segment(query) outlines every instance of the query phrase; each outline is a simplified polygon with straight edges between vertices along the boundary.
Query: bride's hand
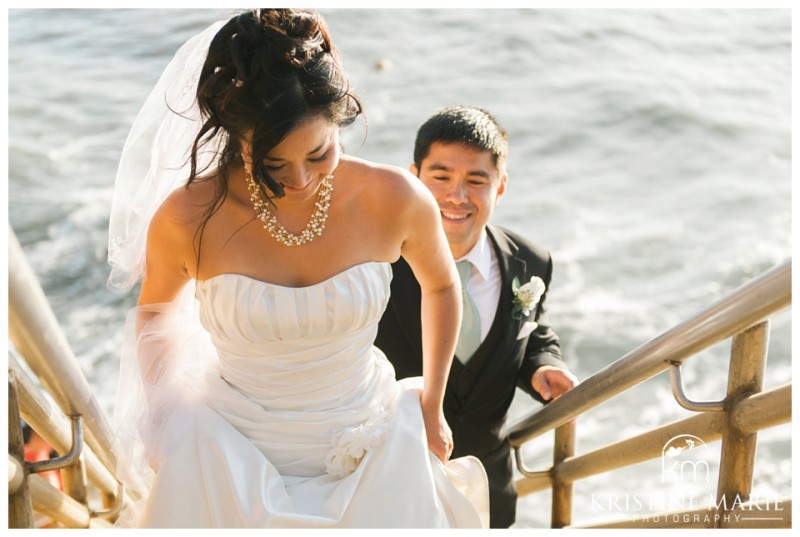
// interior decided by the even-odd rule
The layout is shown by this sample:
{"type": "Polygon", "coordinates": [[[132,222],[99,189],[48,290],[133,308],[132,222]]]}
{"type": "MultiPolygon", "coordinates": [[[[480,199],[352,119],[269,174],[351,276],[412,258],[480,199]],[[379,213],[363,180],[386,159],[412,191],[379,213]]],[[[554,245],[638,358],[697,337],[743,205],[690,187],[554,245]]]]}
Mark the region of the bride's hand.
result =
{"type": "Polygon", "coordinates": [[[448,461],[453,450],[453,442],[451,430],[445,419],[441,405],[432,405],[428,407],[423,403],[422,410],[429,451],[433,452],[444,464],[448,461]]]}

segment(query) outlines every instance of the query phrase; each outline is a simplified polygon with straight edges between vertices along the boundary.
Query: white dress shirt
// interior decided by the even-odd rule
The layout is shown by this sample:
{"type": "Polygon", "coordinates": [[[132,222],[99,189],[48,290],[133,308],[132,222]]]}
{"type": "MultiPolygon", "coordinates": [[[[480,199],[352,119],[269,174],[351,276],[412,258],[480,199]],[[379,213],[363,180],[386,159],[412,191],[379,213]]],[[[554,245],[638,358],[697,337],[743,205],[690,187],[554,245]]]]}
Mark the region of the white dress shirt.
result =
{"type": "Polygon", "coordinates": [[[477,306],[480,318],[481,330],[480,338],[481,342],[485,339],[495,318],[499,301],[501,288],[501,277],[498,260],[485,228],[481,232],[478,240],[474,246],[467,254],[455,261],[469,260],[472,265],[472,271],[467,284],[467,289],[477,306]]]}

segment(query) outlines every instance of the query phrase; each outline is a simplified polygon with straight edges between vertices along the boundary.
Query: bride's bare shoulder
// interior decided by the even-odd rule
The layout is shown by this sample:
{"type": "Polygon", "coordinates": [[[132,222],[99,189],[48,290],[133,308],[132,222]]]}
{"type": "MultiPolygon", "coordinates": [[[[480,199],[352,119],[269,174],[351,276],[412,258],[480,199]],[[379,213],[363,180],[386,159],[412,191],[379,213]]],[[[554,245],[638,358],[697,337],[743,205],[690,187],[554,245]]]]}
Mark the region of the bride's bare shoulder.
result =
{"type": "Polygon", "coordinates": [[[216,178],[201,178],[187,185],[181,186],[170,193],[155,213],[151,225],[157,227],[196,228],[207,216],[210,210],[219,194],[219,186],[216,178]]]}
{"type": "Polygon", "coordinates": [[[400,207],[408,203],[421,202],[428,199],[429,193],[420,180],[407,170],[397,166],[373,162],[353,157],[349,157],[344,164],[347,172],[354,179],[365,196],[378,201],[384,208],[389,199],[395,207],[400,207]]]}

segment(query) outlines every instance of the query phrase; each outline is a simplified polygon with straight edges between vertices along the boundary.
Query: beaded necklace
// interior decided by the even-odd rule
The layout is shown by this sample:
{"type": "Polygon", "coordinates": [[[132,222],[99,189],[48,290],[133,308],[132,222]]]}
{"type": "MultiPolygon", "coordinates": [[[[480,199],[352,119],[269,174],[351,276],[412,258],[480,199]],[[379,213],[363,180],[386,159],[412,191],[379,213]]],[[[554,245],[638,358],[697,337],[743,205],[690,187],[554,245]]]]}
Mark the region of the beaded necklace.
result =
{"type": "Polygon", "coordinates": [[[287,246],[295,246],[307,243],[322,235],[327,220],[331,194],[333,190],[333,174],[329,174],[321,182],[319,192],[314,211],[308,224],[299,235],[295,235],[284,228],[269,208],[268,202],[263,198],[262,191],[258,188],[249,171],[245,170],[245,177],[256,214],[262,222],[264,227],[274,239],[287,246]]]}

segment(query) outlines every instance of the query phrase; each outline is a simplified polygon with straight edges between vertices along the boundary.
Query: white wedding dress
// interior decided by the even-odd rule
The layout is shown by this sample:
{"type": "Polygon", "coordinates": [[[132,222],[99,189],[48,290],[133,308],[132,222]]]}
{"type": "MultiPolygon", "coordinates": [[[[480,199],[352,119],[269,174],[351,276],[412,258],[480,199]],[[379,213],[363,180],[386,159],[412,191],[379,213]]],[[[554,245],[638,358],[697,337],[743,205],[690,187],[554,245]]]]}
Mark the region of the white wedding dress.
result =
{"type": "Polygon", "coordinates": [[[387,262],[366,262],[350,268],[318,284],[300,288],[283,287],[236,274],[224,274],[196,283],[196,295],[200,320],[207,334],[187,335],[182,343],[176,333],[186,328],[181,321],[169,322],[139,341],[139,353],[154,352],[158,379],[144,382],[148,409],[139,424],[148,462],[157,468],[141,511],[126,523],[147,527],[418,527],[488,527],[488,487],[485,471],[476,457],[465,457],[442,464],[427,448],[419,399],[422,378],[395,381],[393,366],[373,344],[379,320],[387,303],[392,269],[387,262]],[[167,374],[161,360],[184,361],[167,374]],[[154,342],[161,337],[171,342],[156,351],[154,342]]]}

